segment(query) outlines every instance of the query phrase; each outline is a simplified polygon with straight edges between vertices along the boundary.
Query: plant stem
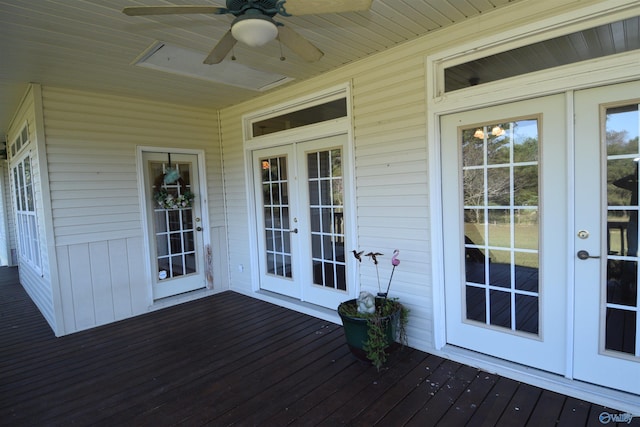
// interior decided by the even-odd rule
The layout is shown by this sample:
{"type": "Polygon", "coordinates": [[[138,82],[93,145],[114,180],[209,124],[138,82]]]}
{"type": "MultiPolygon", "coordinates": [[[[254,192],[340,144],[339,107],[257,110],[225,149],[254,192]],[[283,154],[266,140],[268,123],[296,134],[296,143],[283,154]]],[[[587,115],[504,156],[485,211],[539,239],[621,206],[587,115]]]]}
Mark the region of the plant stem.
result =
{"type": "Polygon", "coordinates": [[[388,294],[390,287],[393,276],[394,271],[395,271],[396,266],[394,265],[391,272],[389,281],[385,296],[385,299],[388,295],[388,294]]]}

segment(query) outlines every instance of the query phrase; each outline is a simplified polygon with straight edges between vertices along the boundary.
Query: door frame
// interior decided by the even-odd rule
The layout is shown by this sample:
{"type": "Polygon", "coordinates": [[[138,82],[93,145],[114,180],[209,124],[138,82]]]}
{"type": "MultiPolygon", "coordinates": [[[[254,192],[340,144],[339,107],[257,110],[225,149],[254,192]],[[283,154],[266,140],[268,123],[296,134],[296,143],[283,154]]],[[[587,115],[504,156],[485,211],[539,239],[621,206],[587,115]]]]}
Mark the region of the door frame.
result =
{"type": "MultiPolygon", "coordinates": [[[[447,42],[451,47],[425,56],[426,94],[427,112],[426,117],[430,216],[432,281],[433,344],[434,352],[457,361],[486,369],[504,376],[577,397],[596,401],[604,405],[637,412],[640,408],[636,397],[602,387],[574,381],[571,376],[573,369],[566,369],[565,378],[447,345],[445,309],[443,210],[441,182],[442,170],[440,143],[441,139],[440,116],[480,108],[561,93],[566,95],[566,119],[572,124],[573,91],[640,79],[638,68],[637,51],[590,60],[479,85],[444,94],[444,69],[450,66],[536,42],[551,37],[638,15],[638,6],[627,0],[616,0],[614,4],[597,4],[528,23],[491,36],[478,38],[463,43],[447,42]]],[[[573,126],[567,126],[567,171],[569,178],[568,197],[573,199],[575,168],[573,154],[575,150],[573,126]]],[[[571,366],[574,357],[573,306],[569,303],[566,314],[567,322],[566,365],[571,366]]],[[[575,226],[573,206],[569,206],[567,222],[567,260],[575,254],[573,230],[575,226]]],[[[573,269],[567,269],[567,297],[573,300],[575,291],[573,269]]]]}
{"type": "Polygon", "coordinates": [[[199,193],[194,195],[201,202],[201,213],[203,253],[203,259],[206,263],[205,248],[209,245],[211,245],[207,183],[207,179],[204,150],[194,149],[188,149],[172,147],[150,146],[136,146],[136,164],[139,198],[139,203],[141,215],[142,234],[144,253],[146,261],[144,268],[145,281],[147,285],[147,302],[149,306],[152,306],[160,301],[154,299],[153,290],[153,285],[155,278],[152,271],[151,258],[152,256],[149,241],[148,231],[150,228],[147,204],[145,199],[146,191],[144,175],[145,165],[143,159],[143,152],[158,152],[163,153],[197,155],[197,172],[199,184],[199,193]]]}
{"type": "MultiPolygon", "coordinates": [[[[260,289],[259,248],[257,235],[260,231],[257,222],[258,218],[256,200],[253,160],[253,151],[262,149],[292,144],[294,145],[344,134],[346,138],[344,157],[348,163],[350,182],[344,184],[349,187],[348,194],[355,194],[355,153],[353,133],[351,94],[351,84],[345,83],[295,99],[250,113],[243,116],[243,149],[246,202],[248,207],[248,244],[251,249],[249,257],[250,265],[250,285],[253,295],[268,301],[273,301],[298,310],[304,307],[304,297],[299,300],[266,291],[260,289]],[[344,96],[347,103],[347,116],[340,118],[256,137],[251,136],[251,123],[284,112],[300,110],[312,105],[318,104],[344,96]]],[[[346,230],[347,237],[357,248],[358,244],[356,228],[356,200],[345,200],[345,221],[352,225],[346,230]]],[[[349,268],[347,272],[347,283],[353,283],[353,292],[357,294],[359,283],[356,268],[349,268]]],[[[323,311],[321,306],[313,305],[313,314],[329,320],[335,320],[334,316],[323,311]]],[[[244,267],[239,264],[238,269],[242,272],[244,267]]]]}

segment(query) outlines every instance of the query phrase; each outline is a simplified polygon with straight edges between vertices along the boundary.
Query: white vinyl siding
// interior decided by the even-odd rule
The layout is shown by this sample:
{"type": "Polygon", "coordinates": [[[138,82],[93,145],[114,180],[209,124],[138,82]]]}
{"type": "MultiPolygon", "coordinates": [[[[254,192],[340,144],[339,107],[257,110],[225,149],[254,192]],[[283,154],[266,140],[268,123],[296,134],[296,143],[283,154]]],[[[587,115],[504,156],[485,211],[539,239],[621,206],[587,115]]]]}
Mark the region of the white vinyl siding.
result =
{"type": "MultiPolygon", "coordinates": [[[[408,49],[392,49],[390,52],[294,86],[289,89],[281,89],[263,98],[221,111],[221,118],[229,226],[230,286],[243,292],[252,292],[251,272],[236,267],[251,265],[248,229],[249,221],[244,170],[242,116],[253,112],[267,110],[270,105],[277,105],[351,81],[355,154],[355,174],[358,242],[359,250],[375,250],[385,253],[388,265],[379,264],[381,277],[388,278],[391,270],[390,258],[394,249],[400,249],[401,266],[395,272],[390,294],[401,299],[411,310],[411,320],[408,331],[410,345],[423,350],[432,347],[430,296],[432,292],[430,279],[428,221],[428,197],[424,60],[422,54],[408,49]]],[[[359,284],[363,290],[377,291],[376,272],[374,266],[361,263],[360,268],[359,284]]],[[[354,248],[344,248],[348,253],[354,248]]]]}
{"type": "Polygon", "coordinates": [[[208,182],[208,200],[214,261],[214,284],[220,287],[226,284],[220,267],[226,254],[220,240],[224,227],[220,151],[218,141],[217,116],[215,111],[109,95],[76,91],[52,87],[43,87],[44,120],[47,137],[47,153],[55,248],[65,334],[147,312],[152,304],[150,287],[152,282],[146,275],[145,265],[149,263],[145,256],[144,233],[137,181],[136,158],[137,145],[205,150],[208,182]]]}

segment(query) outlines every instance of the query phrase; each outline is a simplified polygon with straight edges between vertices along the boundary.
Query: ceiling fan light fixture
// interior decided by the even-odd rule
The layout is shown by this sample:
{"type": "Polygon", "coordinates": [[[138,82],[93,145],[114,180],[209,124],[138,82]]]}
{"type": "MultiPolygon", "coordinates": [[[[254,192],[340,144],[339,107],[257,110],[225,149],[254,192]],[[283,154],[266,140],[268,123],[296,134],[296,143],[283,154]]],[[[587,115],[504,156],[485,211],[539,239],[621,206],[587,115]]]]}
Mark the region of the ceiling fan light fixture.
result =
{"type": "Polygon", "coordinates": [[[278,30],[276,24],[269,16],[257,15],[244,15],[237,18],[232,24],[231,31],[234,38],[239,41],[251,47],[260,47],[273,40],[278,36],[278,30]]]}

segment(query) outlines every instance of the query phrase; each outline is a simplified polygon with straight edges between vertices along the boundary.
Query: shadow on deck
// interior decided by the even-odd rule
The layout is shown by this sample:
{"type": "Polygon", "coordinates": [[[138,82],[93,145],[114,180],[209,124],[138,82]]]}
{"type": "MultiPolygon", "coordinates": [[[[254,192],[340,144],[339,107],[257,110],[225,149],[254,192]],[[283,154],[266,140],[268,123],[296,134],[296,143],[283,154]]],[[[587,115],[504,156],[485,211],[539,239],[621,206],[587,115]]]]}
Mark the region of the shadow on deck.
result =
{"type": "MultiPolygon", "coordinates": [[[[19,284],[15,268],[0,268],[0,425],[190,425],[335,425],[496,426],[602,425],[597,418],[606,408],[507,379],[407,347],[394,355],[388,368],[380,372],[352,357],[345,344],[341,326],[231,292],[227,292],[56,339],[47,324],[19,284]]],[[[631,424],[640,425],[636,417],[631,424]]]]}

